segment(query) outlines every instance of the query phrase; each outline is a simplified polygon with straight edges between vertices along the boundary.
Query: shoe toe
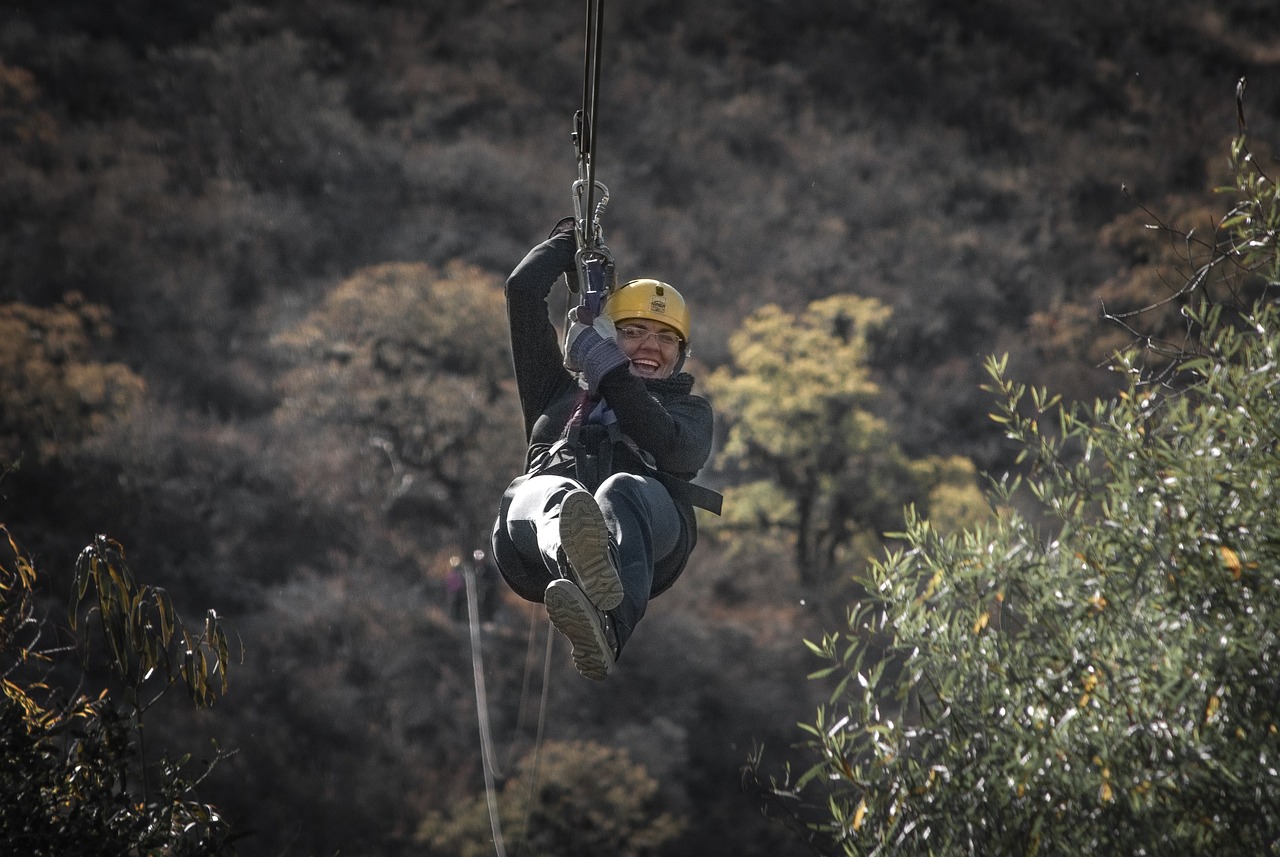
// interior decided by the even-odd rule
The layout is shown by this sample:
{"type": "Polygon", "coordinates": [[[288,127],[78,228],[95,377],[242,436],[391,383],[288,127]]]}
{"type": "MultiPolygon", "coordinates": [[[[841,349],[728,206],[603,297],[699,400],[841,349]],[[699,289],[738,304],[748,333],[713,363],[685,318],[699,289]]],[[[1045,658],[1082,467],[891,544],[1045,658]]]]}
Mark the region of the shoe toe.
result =
{"type": "Polygon", "coordinates": [[[557,630],[571,641],[572,656],[576,669],[583,675],[594,680],[604,680],[614,666],[614,657],[603,626],[604,617],[593,607],[585,594],[571,581],[561,579],[552,582],[546,589],[544,601],[550,620],[557,630]]]}

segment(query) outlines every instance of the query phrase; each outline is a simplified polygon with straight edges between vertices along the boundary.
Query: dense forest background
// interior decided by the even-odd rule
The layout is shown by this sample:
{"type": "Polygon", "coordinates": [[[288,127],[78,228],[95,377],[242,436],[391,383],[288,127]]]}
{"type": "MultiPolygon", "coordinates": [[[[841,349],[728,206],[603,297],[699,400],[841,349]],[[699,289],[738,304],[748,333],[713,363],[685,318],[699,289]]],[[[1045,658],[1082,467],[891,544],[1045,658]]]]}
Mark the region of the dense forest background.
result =
{"type": "MultiPolygon", "coordinates": [[[[425,854],[415,835],[424,817],[471,800],[482,787],[467,631],[445,608],[448,559],[484,545],[494,502],[523,454],[502,316],[502,277],[570,206],[572,116],[581,96],[582,9],[575,3],[312,0],[307,2],[19,3],[0,20],[0,418],[0,515],[65,600],[75,555],[98,532],[122,541],[137,571],[195,615],[213,606],[244,644],[229,694],[209,712],[160,711],[151,734],[200,755],[210,738],[239,752],[216,766],[201,790],[246,832],[245,855],[425,854]]],[[[1010,374],[1082,399],[1116,389],[1102,362],[1133,334],[1102,317],[1155,303],[1181,253],[1143,225],[1160,218],[1206,228],[1235,123],[1234,85],[1247,76],[1253,139],[1274,140],[1280,97],[1280,11],[1264,0],[1088,0],[1084,2],[897,0],[681,3],[638,0],[608,8],[598,170],[612,193],[604,230],[622,271],[677,283],[696,308],[695,372],[702,378],[732,362],[731,335],[765,303],[791,313],[838,294],[877,299],[893,313],[868,341],[864,367],[876,385],[874,408],[906,456],[959,456],[994,474],[1013,465],[980,387],[984,356],[1008,352],[1010,374]]],[[[827,691],[804,679],[813,664],[801,641],[844,612],[832,590],[816,590],[784,543],[749,557],[734,549],[741,533],[708,520],[706,538],[677,589],[653,604],[618,673],[602,686],[579,679],[561,650],[551,673],[547,738],[622,748],[658,782],[662,809],[685,820],[661,855],[803,853],[743,792],[738,771],[759,743],[785,753],[798,722],[827,691]]],[[[485,633],[487,677],[500,749],[532,737],[525,663],[542,652],[535,612],[508,598],[485,633]]],[[[702,481],[731,489],[740,472],[715,464],[702,481]]]]}

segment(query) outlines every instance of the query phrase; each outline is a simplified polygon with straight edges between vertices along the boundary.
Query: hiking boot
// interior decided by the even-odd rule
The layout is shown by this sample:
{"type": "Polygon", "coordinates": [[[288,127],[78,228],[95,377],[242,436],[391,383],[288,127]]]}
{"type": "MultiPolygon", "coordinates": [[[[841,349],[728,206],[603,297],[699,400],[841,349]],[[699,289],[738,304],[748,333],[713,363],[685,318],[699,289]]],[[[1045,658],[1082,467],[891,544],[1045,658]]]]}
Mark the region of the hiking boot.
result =
{"type": "Polygon", "coordinates": [[[569,577],[582,591],[597,609],[606,610],[615,609],[623,600],[623,587],[611,554],[610,534],[600,509],[593,496],[585,490],[575,489],[566,495],[561,504],[559,522],[560,545],[568,565],[569,577]]]}
{"type": "Polygon", "coordinates": [[[575,668],[585,677],[595,680],[605,680],[616,660],[616,646],[608,617],[592,605],[586,595],[571,580],[557,579],[550,583],[544,593],[544,602],[551,622],[559,632],[570,640],[575,668]]]}

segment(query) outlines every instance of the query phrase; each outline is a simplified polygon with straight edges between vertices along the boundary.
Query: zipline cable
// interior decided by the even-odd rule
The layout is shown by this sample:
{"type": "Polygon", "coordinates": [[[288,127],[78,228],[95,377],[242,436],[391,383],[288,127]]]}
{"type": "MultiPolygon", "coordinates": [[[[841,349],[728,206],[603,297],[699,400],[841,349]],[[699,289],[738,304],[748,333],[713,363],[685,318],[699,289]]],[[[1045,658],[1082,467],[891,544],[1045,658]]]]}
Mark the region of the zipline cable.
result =
{"type": "Polygon", "coordinates": [[[602,309],[605,298],[612,287],[613,259],[603,241],[601,220],[609,199],[609,189],[597,179],[597,134],[602,60],[603,18],[604,0],[588,0],[586,20],[586,42],[583,73],[582,106],[575,114],[573,137],[577,161],[577,177],[572,186],[577,250],[574,263],[579,276],[569,281],[571,291],[582,290],[576,320],[589,325],[602,309]]]}
{"type": "Polygon", "coordinates": [[[575,128],[573,137],[577,151],[579,177],[574,187],[579,249],[595,249],[599,243],[599,221],[608,197],[607,189],[597,183],[595,149],[601,74],[601,44],[603,33],[603,12],[604,0],[587,0],[586,43],[584,55],[582,106],[575,116],[575,128]],[[598,186],[603,192],[599,211],[594,211],[594,196],[598,186]]]}

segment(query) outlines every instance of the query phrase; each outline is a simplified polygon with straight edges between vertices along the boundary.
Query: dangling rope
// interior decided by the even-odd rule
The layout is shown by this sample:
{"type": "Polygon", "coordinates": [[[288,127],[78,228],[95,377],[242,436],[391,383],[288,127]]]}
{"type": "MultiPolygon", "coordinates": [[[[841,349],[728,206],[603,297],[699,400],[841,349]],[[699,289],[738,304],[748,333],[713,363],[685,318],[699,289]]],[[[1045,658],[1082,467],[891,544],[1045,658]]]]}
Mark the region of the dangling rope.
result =
{"type": "Polygon", "coordinates": [[[527,838],[527,833],[534,803],[539,769],[540,754],[545,728],[550,681],[550,674],[555,635],[548,625],[542,679],[542,693],[530,772],[529,786],[526,798],[525,813],[521,828],[521,833],[517,848],[518,857],[527,838]]]}
{"type": "Polygon", "coordinates": [[[495,771],[493,750],[480,646],[480,631],[478,617],[478,603],[473,570],[469,567],[464,570],[464,575],[468,606],[473,672],[482,754],[484,779],[493,840],[498,857],[506,857],[498,811],[496,790],[494,784],[495,777],[499,776],[495,771]]]}
{"type": "MultiPolygon", "coordinates": [[[[487,804],[495,850],[498,857],[507,857],[502,833],[495,780],[504,778],[503,772],[496,767],[496,755],[493,745],[483,665],[480,631],[480,619],[474,569],[467,565],[463,571],[467,598],[473,674],[487,804]]],[[[525,816],[519,842],[522,847],[528,827],[536,785],[540,752],[543,741],[549,692],[549,680],[555,636],[548,629],[542,680],[542,690],[537,729],[535,736],[525,816]]],[[[533,662],[532,652],[538,623],[531,617],[530,632],[517,726],[522,722],[533,662]]],[[[513,741],[507,760],[508,768],[514,756],[516,746],[513,741]]]]}
{"type": "MultiPolygon", "coordinates": [[[[534,648],[539,623],[531,616],[526,647],[526,657],[517,713],[515,720],[515,727],[518,731],[526,718],[526,708],[529,695],[535,655],[534,648]]],[[[503,765],[503,770],[510,770],[514,763],[519,742],[513,741],[506,755],[503,765]]]]}

